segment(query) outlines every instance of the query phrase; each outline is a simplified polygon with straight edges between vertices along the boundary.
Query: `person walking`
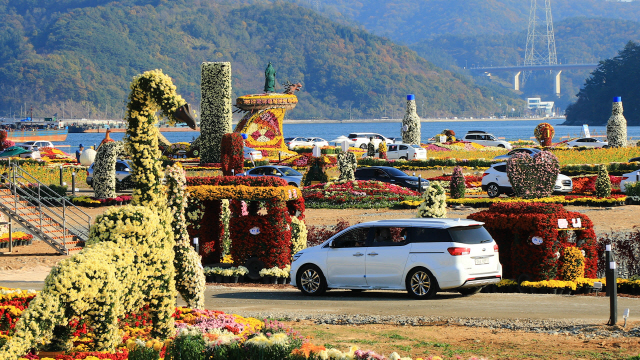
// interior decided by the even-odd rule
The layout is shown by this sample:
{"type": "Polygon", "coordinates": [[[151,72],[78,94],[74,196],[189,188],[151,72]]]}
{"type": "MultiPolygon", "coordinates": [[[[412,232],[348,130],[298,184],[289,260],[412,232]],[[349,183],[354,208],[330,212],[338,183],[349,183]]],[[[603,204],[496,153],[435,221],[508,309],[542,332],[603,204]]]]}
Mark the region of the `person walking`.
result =
{"type": "Polygon", "coordinates": [[[83,144],[79,144],[79,148],[78,149],[75,153],[77,162],[80,163],[80,157],[84,149],[83,144]]]}

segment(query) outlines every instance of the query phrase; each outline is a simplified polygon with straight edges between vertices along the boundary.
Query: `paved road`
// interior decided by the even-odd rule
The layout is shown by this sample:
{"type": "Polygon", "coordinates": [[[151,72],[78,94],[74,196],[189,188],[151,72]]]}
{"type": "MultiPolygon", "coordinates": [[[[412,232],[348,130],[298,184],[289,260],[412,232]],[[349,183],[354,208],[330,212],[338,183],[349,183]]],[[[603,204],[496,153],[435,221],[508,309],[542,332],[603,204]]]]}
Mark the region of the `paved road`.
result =
{"type": "MultiPolygon", "coordinates": [[[[579,320],[600,324],[606,323],[609,317],[609,298],[602,296],[598,297],[525,294],[480,293],[466,298],[454,293],[439,293],[433,300],[412,300],[405,292],[371,291],[356,293],[349,291],[333,290],[318,298],[303,296],[299,291],[292,288],[273,291],[269,289],[241,287],[206,286],[206,308],[243,315],[251,315],[257,313],[279,315],[287,314],[292,316],[301,315],[343,314],[348,315],[393,315],[416,316],[438,316],[463,318],[520,319],[528,318],[534,319],[579,320]]],[[[619,320],[625,309],[629,307],[632,321],[640,315],[640,298],[618,298],[619,320]]],[[[0,280],[0,286],[41,289],[43,282],[4,282],[0,280]]],[[[185,303],[180,299],[179,304],[185,303]]]]}

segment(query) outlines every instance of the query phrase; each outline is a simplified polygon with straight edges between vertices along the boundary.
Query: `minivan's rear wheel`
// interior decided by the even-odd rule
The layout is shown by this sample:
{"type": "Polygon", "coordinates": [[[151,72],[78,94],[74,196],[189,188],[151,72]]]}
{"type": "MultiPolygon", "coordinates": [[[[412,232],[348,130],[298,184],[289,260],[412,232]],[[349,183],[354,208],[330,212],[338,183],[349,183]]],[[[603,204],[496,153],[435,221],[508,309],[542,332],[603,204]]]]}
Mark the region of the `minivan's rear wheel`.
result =
{"type": "Polygon", "coordinates": [[[463,288],[458,290],[459,293],[464,296],[470,296],[478,293],[485,287],[483,286],[479,286],[481,287],[463,288]]]}
{"type": "Polygon", "coordinates": [[[494,183],[490,183],[487,187],[487,193],[490,198],[494,198],[499,196],[500,194],[500,190],[498,185],[494,183]]]}
{"type": "Polygon", "coordinates": [[[314,265],[304,265],[298,272],[297,276],[297,280],[298,288],[306,295],[315,296],[323,294],[327,289],[326,281],[322,273],[318,267],[314,265]]]}
{"type": "Polygon", "coordinates": [[[406,279],[406,287],[408,294],[417,299],[429,299],[436,295],[438,285],[436,280],[430,272],[423,268],[414,268],[408,275],[406,279]]]}
{"type": "Polygon", "coordinates": [[[500,148],[504,148],[506,147],[502,144],[499,144],[498,147],[500,148]]]}

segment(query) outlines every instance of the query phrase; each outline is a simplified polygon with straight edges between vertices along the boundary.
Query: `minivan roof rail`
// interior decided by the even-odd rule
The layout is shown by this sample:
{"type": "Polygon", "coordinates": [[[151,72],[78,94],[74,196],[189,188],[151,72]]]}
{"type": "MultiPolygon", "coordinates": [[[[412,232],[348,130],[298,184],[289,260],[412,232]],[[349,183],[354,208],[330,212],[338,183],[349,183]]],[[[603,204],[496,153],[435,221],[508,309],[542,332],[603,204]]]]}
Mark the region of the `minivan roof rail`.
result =
{"type": "Polygon", "coordinates": [[[466,132],[468,133],[487,133],[486,131],[472,130],[470,131],[466,132]]]}

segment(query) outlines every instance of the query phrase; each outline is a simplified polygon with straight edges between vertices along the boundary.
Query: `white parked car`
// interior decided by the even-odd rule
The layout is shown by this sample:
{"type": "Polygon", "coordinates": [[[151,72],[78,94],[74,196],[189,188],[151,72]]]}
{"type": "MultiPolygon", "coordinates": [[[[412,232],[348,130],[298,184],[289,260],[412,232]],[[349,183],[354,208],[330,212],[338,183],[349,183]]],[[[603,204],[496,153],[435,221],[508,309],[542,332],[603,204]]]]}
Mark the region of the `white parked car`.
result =
{"type": "Polygon", "coordinates": [[[311,146],[316,146],[316,145],[320,147],[329,146],[329,143],[325,139],[317,137],[312,137],[308,138],[308,142],[309,142],[311,146]]]}
{"type": "Polygon", "coordinates": [[[38,150],[45,147],[51,148],[55,148],[53,144],[49,141],[28,141],[23,143],[15,145],[21,147],[27,150],[38,150]]]}
{"type": "Polygon", "coordinates": [[[284,142],[290,150],[292,150],[296,147],[301,146],[310,146],[313,144],[307,138],[303,137],[292,137],[288,138],[284,138],[284,142]]]}
{"type": "Polygon", "coordinates": [[[599,140],[600,139],[592,138],[579,138],[581,139],[577,139],[567,142],[567,146],[572,147],[588,147],[601,148],[606,147],[608,146],[608,142],[599,140]]]}
{"type": "Polygon", "coordinates": [[[621,192],[625,193],[626,191],[626,184],[628,183],[632,183],[640,180],[640,169],[629,173],[627,173],[622,175],[622,179],[620,183],[620,186],[621,192]]]}
{"type": "MultiPolygon", "coordinates": [[[[509,181],[506,168],[508,163],[504,162],[493,164],[493,165],[483,173],[482,180],[482,189],[487,192],[488,196],[491,198],[497,197],[501,194],[505,194],[509,195],[513,193],[513,188],[509,181]]],[[[572,180],[567,176],[562,174],[558,174],[553,193],[564,194],[570,193],[573,189],[572,180]]]]}
{"type": "Polygon", "coordinates": [[[244,146],[243,151],[244,159],[249,160],[258,160],[262,159],[263,156],[261,151],[251,148],[244,146]]]}
{"type": "Polygon", "coordinates": [[[342,231],[321,244],[298,252],[294,255],[291,270],[292,285],[297,286],[305,295],[320,295],[329,289],[378,290],[406,290],[413,298],[424,299],[431,298],[440,290],[452,290],[468,295],[479,292],[483,286],[499,282],[502,275],[502,268],[499,262],[498,247],[481,222],[457,219],[420,219],[383,220],[358,224],[342,231]]]}
{"type": "Polygon", "coordinates": [[[373,138],[373,142],[377,150],[379,144],[384,141],[388,144],[394,143],[394,139],[390,138],[387,138],[382,135],[375,133],[352,133],[347,136],[348,140],[349,146],[363,149],[367,149],[367,147],[370,141],[370,138],[373,138]]]}
{"type": "Polygon", "coordinates": [[[404,159],[405,160],[415,160],[413,159],[426,160],[427,158],[427,150],[423,148],[419,145],[411,144],[389,144],[387,151],[387,158],[390,160],[404,159]]]}
{"type": "Polygon", "coordinates": [[[499,147],[511,150],[512,146],[508,141],[500,140],[493,135],[482,131],[469,131],[465,136],[463,140],[465,141],[472,142],[480,144],[484,146],[490,146],[499,147]]]}

